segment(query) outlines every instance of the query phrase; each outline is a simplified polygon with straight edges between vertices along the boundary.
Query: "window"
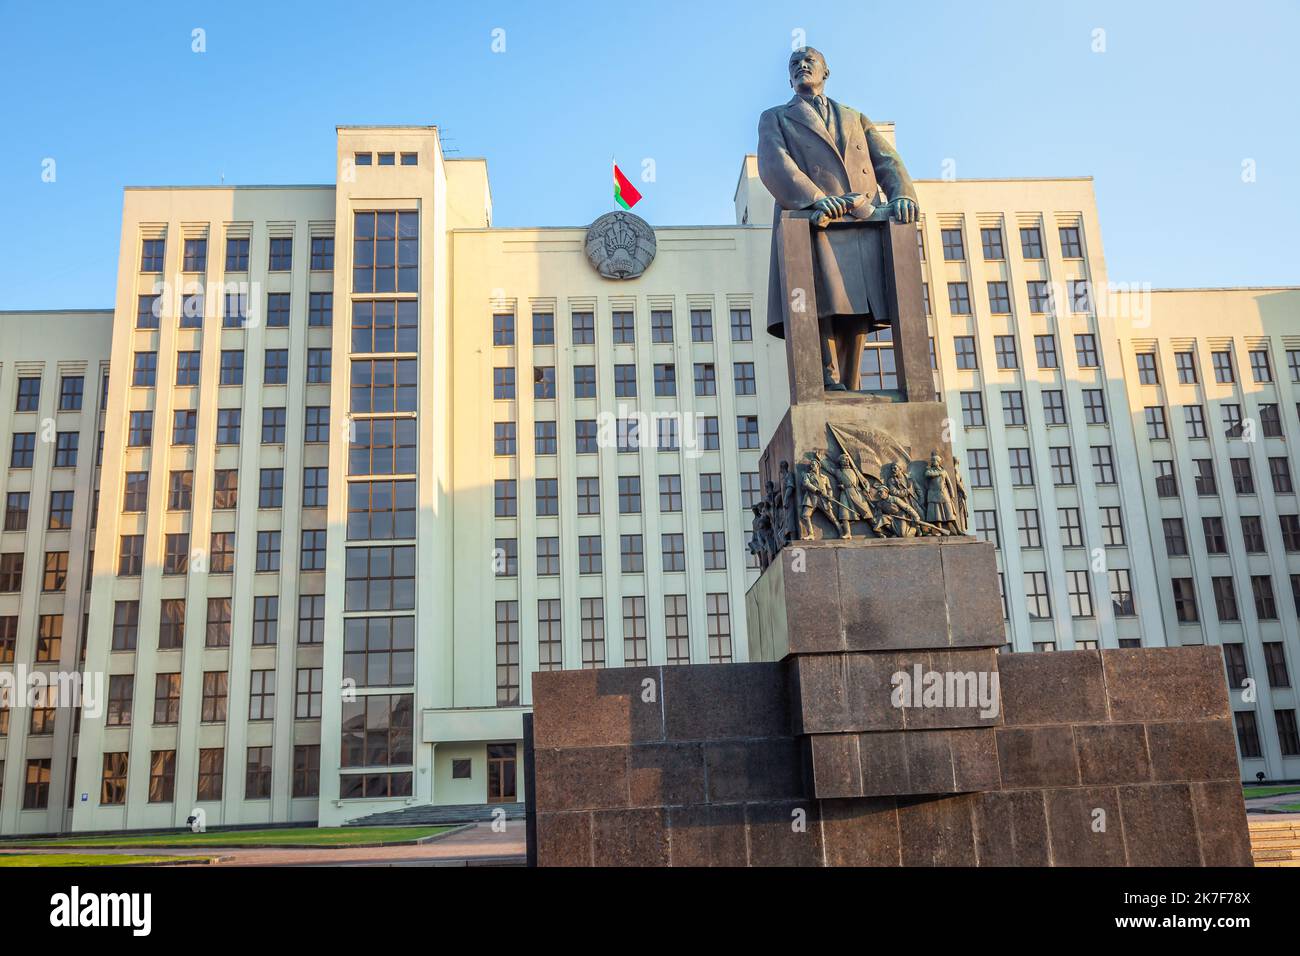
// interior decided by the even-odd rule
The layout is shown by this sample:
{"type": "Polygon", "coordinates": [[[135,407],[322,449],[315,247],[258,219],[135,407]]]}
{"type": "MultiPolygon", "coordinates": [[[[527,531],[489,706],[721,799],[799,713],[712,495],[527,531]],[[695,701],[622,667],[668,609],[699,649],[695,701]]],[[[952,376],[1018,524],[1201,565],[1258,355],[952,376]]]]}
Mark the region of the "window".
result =
{"type": "Polygon", "coordinates": [[[1293,486],[1288,459],[1284,457],[1269,457],[1269,464],[1270,475],[1274,492],[1280,494],[1293,494],[1293,486]]]}
{"type": "Polygon", "coordinates": [[[1101,524],[1103,536],[1103,541],[1106,546],[1121,546],[1125,545],[1125,539],[1121,509],[1117,506],[1108,506],[1100,508],[1101,524]]]}
{"type": "Polygon", "coordinates": [[[515,398],[515,369],[511,367],[495,367],[493,371],[493,400],[510,400],[515,398]]]}
{"type": "Polygon", "coordinates": [[[638,534],[620,536],[621,572],[626,573],[640,573],[644,570],[643,551],[643,536],[638,534]]]}
{"type": "Polygon", "coordinates": [[[196,795],[196,801],[216,801],[222,798],[224,767],[224,748],[200,748],[196,795]]]}
{"type": "Polygon", "coordinates": [[[948,282],[948,290],[949,308],[952,315],[971,315],[968,283],[964,282],[948,282]]]}
{"type": "Polygon", "coordinates": [[[1253,380],[1258,383],[1268,383],[1273,381],[1271,366],[1267,350],[1250,350],[1248,356],[1251,367],[1253,380]]]}
{"type": "Polygon", "coordinates": [[[1023,258],[1035,260],[1043,259],[1041,232],[1038,227],[1021,227],[1020,232],[1023,258]]]}
{"type": "MultiPolygon", "coordinates": [[[[1290,688],[1289,671],[1288,673],[1283,643],[1274,641],[1265,641],[1262,645],[1270,686],[1275,689],[1290,688]]],[[[1292,717],[1294,721],[1294,711],[1292,717]]]]}
{"type": "Polygon", "coordinates": [[[133,700],[134,676],[130,674],[114,674],[109,677],[106,722],[106,726],[127,726],[131,724],[133,700]]]}
{"type": "Polygon", "coordinates": [[[1277,403],[1261,403],[1259,407],[1260,423],[1264,437],[1271,438],[1283,438],[1282,426],[1277,403]]]}
{"type": "Polygon", "coordinates": [[[1177,497],[1177,485],[1174,470],[1174,466],[1172,460],[1154,460],[1153,465],[1158,497],[1177,497]]]}
{"type": "Polygon", "coordinates": [[[691,309],[690,314],[692,342],[713,342],[712,312],[706,309],[691,309]]]}
{"type": "Polygon", "coordinates": [[[1155,353],[1137,353],[1135,357],[1137,366],[1139,383],[1145,385],[1153,385],[1158,384],[1158,376],[1155,353]]]}
{"type": "Polygon", "coordinates": [[[560,601],[556,599],[539,599],[538,604],[538,636],[539,670],[549,671],[562,669],[562,633],[560,615],[560,601]]]}
{"type": "Polygon", "coordinates": [[[177,409],[174,414],[172,437],[172,444],[177,446],[194,445],[197,425],[197,412],[193,410],[177,409]]]}
{"type": "Polygon", "coordinates": [[[148,799],[149,803],[169,803],[174,801],[175,789],[176,753],[173,749],[163,751],[152,751],[150,757],[148,799]]]}
{"type": "Polygon", "coordinates": [[[1213,496],[1217,494],[1217,484],[1214,472],[1212,459],[1194,459],[1193,464],[1195,468],[1195,487],[1199,496],[1213,496]]]}
{"type": "Polygon", "coordinates": [[[1233,714],[1236,727],[1238,743],[1241,759],[1259,759],[1262,755],[1256,719],[1253,711],[1238,711],[1233,714]]]}
{"type": "Polygon", "coordinates": [[[1230,462],[1234,491],[1239,495],[1254,495],[1255,491],[1251,463],[1249,458],[1231,458],[1230,462]]]}
{"type": "Polygon", "coordinates": [[[587,669],[605,667],[605,646],[603,598],[581,598],[580,603],[580,635],[582,655],[582,668],[587,669]]]}
{"type": "Polygon", "coordinates": [[[146,447],[151,444],[152,436],[153,413],[149,411],[134,411],[130,413],[128,436],[128,447],[146,447]]]}
{"type": "Polygon", "coordinates": [[[554,313],[532,313],[533,345],[554,345],[554,313]]]}
{"type": "Polygon", "coordinates": [[[1096,368],[1099,364],[1095,335],[1090,334],[1076,334],[1075,341],[1079,368],[1096,368]]]}
{"type": "Polygon", "coordinates": [[[1072,618],[1092,618],[1094,614],[1089,578],[1089,572],[1084,570],[1070,570],[1066,572],[1068,593],[1072,618]]]}
{"type": "Polygon", "coordinates": [[[177,724],[179,714],[180,692],[180,673],[160,673],[155,676],[155,694],[153,723],[157,725],[177,724]]]}
{"type": "Polygon", "coordinates": [[[1079,510],[1074,507],[1063,507],[1057,510],[1057,521],[1061,534],[1061,545],[1065,548],[1083,548],[1083,524],[1079,517],[1079,510]]]}
{"type": "Polygon", "coordinates": [[[209,572],[213,574],[232,573],[234,560],[234,532],[213,532],[210,539],[209,560],[209,572]]]}
{"type": "Polygon", "coordinates": [[[160,238],[143,239],[142,248],[140,272],[159,273],[163,271],[163,261],[165,246],[165,240],[160,238]]]}
{"type": "MultiPolygon", "coordinates": [[[[417,361],[413,359],[374,359],[370,360],[353,360],[351,364],[350,409],[354,412],[376,412],[415,411],[417,406],[417,361]]],[[[316,366],[325,376],[314,381],[328,382],[328,350],[311,350],[323,352],[325,366],[316,366]]],[[[308,383],[313,383],[311,357],[309,351],[308,383]]],[[[513,397],[513,369],[509,369],[511,376],[509,397],[513,397]]]]}
{"type": "Polygon", "coordinates": [[[159,329],[162,306],[160,295],[138,295],[137,300],[136,329],[159,329]]]}
{"type": "Polygon", "coordinates": [[[1030,309],[1031,314],[1050,314],[1054,313],[1051,291],[1048,282],[1040,280],[1029,280],[1027,284],[1027,292],[1030,309]]]}
{"type": "Polygon", "coordinates": [[[140,576],[143,565],[143,535],[122,535],[120,538],[118,576],[140,576]]]}
{"type": "Polygon", "coordinates": [[[552,420],[544,421],[539,420],[534,422],[535,438],[535,455],[557,455],[557,437],[556,422],[552,420]]]}
{"type": "Polygon", "coordinates": [[[1235,378],[1230,351],[1212,351],[1211,356],[1213,369],[1216,383],[1229,384],[1235,382],[1235,378]]]}
{"type": "Polygon", "coordinates": [[[1130,573],[1129,569],[1111,569],[1108,573],[1108,577],[1113,610],[1116,617],[1130,617],[1136,614],[1130,573]]]}
{"type": "Polygon", "coordinates": [[[268,271],[274,272],[281,271],[290,271],[292,263],[292,237],[270,237],[268,271]]]}
{"type": "Polygon", "coordinates": [[[634,365],[626,364],[614,365],[614,393],[616,397],[635,397],[637,393],[636,384],[636,369],[634,365]]]}
{"type": "MultiPolygon", "coordinates": [[[[4,519],[4,531],[25,531],[28,525],[30,492],[9,492],[6,496],[6,507],[4,519]]],[[[53,521],[53,512],[50,519],[53,521]]]]}
{"type": "Polygon", "coordinates": [[[189,540],[188,533],[166,534],[163,567],[163,575],[182,575],[188,572],[189,540]]]}
{"type": "Polygon", "coordinates": [[[514,344],[515,331],[514,326],[515,318],[513,313],[494,313],[492,317],[492,333],[494,346],[510,346],[514,344]]]}
{"type": "Polygon", "coordinates": [[[664,601],[665,615],[667,664],[685,664],[690,663],[689,631],[687,609],[687,599],[685,595],[665,595],[664,601]]]}
{"type": "Polygon", "coordinates": [[[612,315],[612,339],[614,344],[635,344],[635,331],[634,314],[629,311],[615,311],[612,315]]]}
{"type": "Polygon", "coordinates": [[[234,445],[239,444],[242,418],[242,410],[238,408],[219,409],[217,413],[216,444],[221,445],[234,445]]]}
{"type": "Polygon", "coordinates": [[[1221,407],[1225,434],[1228,438],[1243,438],[1243,428],[1240,405],[1235,404],[1226,404],[1221,407]]]}
{"type": "Polygon", "coordinates": [[[341,766],[346,767],[409,766],[413,761],[413,696],[409,694],[366,695],[343,705],[341,766]]]}
{"type": "MultiPolygon", "coordinates": [[[[184,599],[164,599],[161,604],[159,643],[159,650],[178,649],[183,648],[185,621],[185,613],[186,603],[184,599]]],[[[188,544],[188,533],[185,538],[188,544]]]]}
{"type": "MultiPolygon", "coordinates": [[[[553,366],[534,366],[534,399],[552,399],[556,398],[555,379],[555,370],[553,366]]],[[[512,392],[510,397],[514,397],[512,392]]]]}
{"type": "Polygon", "coordinates": [[[941,230],[941,237],[944,261],[961,261],[965,259],[961,228],[947,228],[941,230]]]}
{"type": "Polygon", "coordinates": [[[594,318],[594,313],[584,311],[582,312],[575,312],[571,314],[572,341],[573,345],[591,344],[595,343],[594,318]]]}
{"type": "Polygon", "coordinates": [[[234,469],[223,469],[214,471],[214,488],[213,509],[218,510],[234,509],[237,505],[238,481],[238,471],[234,469]]]}
{"type": "Polygon", "coordinates": [[[980,392],[960,392],[960,403],[964,427],[969,428],[985,426],[985,419],[982,401],[982,396],[980,392]]]}
{"type": "Polygon", "coordinates": [[[416,422],[412,419],[363,419],[354,421],[355,437],[350,446],[349,464],[350,474],[413,474],[416,469],[416,422]]]}
{"type": "Polygon", "coordinates": [[[248,272],[250,238],[244,237],[228,237],[226,243],[226,260],[225,269],[229,272],[248,272]]]}
{"type": "Polygon", "coordinates": [[[602,566],[601,541],[600,535],[580,535],[578,539],[579,574],[601,574],[602,566]]]}
{"type": "Polygon", "coordinates": [[[57,432],[53,468],[71,468],[76,466],[79,446],[79,433],[73,432],[57,432]]]}
{"type": "Polygon", "coordinates": [[[1014,336],[1008,335],[999,335],[994,337],[994,342],[997,368],[1002,369],[1018,369],[1018,360],[1014,336]]]}
{"type": "Polygon", "coordinates": [[[1023,395],[1022,391],[1003,391],[1002,398],[1004,424],[1008,426],[1025,426],[1025,421],[1023,395]]]}
{"type": "Polygon", "coordinates": [[[323,640],[324,628],[324,594],[301,594],[299,598],[298,625],[298,643],[304,645],[322,644],[323,640]]]}
{"type": "Polygon", "coordinates": [[[704,531],[703,536],[704,560],[704,570],[724,570],[726,566],[726,556],[725,531],[704,531]]]}
{"type": "Polygon", "coordinates": [[[733,367],[733,378],[736,395],[751,395],[756,394],[756,384],[754,362],[734,362],[733,367]]]}
{"type": "Polygon", "coordinates": [[[967,473],[973,488],[992,488],[992,473],[987,449],[976,449],[968,449],[967,456],[967,473]]]}
{"type": "Polygon", "coordinates": [[[352,320],[351,351],[355,353],[377,353],[416,352],[418,345],[418,304],[413,300],[362,300],[353,302],[352,320]]]}
{"type": "Polygon", "coordinates": [[[329,438],[329,406],[310,406],[306,408],[304,442],[309,443],[327,443],[329,438]]]}
{"type": "Polygon", "coordinates": [[[245,799],[269,799],[271,794],[272,768],[272,748],[268,746],[253,746],[247,748],[245,787],[245,799]]]}
{"type": "Polygon", "coordinates": [[[596,382],[595,367],[590,365],[580,365],[574,367],[574,398],[596,398],[596,382]]]}
{"type": "Polygon", "coordinates": [[[285,440],[286,420],[286,409],[282,407],[275,408],[264,408],[262,416],[262,431],[261,440],[262,444],[283,444],[285,440]]]}
{"type": "Polygon", "coordinates": [[[495,626],[497,706],[516,706],[519,701],[520,673],[519,622],[518,601],[496,601],[495,608],[495,626]]]}
{"type": "Polygon", "coordinates": [[[1102,389],[1082,389],[1082,396],[1085,414],[1085,419],[1088,424],[1107,424],[1107,416],[1103,393],[1102,389]]]}
{"type": "Polygon", "coordinates": [[[327,529],[304,529],[301,533],[300,571],[321,571],[326,569],[327,543],[327,529]]]}
{"type": "Polygon", "coordinates": [[[1018,542],[1021,548],[1041,549],[1041,541],[1039,519],[1039,512],[1035,509],[1018,509],[1017,513],[1018,542]]]}
{"type": "MultiPolygon", "coordinates": [[[[535,482],[535,492],[536,512],[537,516],[553,516],[558,515],[558,479],[552,478],[537,478],[535,482]]],[[[512,493],[514,481],[510,482],[512,493]]],[[[514,514],[512,503],[510,514],[514,514]]]]}
{"type": "Polygon", "coordinates": [[[559,538],[550,536],[537,537],[536,547],[537,575],[542,576],[557,576],[560,572],[560,559],[559,538]]]}
{"type": "Polygon", "coordinates": [[[723,510],[722,474],[717,473],[703,473],[699,476],[700,484],[701,511],[718,511],[723,510]]]}
{"type": "Polygon", "coordinates": [[[956,358],[956,368],[961,369],[974,369],[978,368],[974,336],[954,336],[954,346],[956,358]]]}
{"type": "Polygon", "coordinates": [[[315,271],[328,271],[333,269],[334,263],[334,236],[316,236],[311,238],[310,245],[310,270],[315,271]]]}
{"type": "Polygon", "coordinates": [[[1051,613],[1050,601],[1047,587],[1046,572],[1032,571],[1023,573],[1025,590],[1027,611],[1031,620],[1043,620],[1050,619],[1051,613]]]}
{"type": "Polygon", "coordinates": [[[1016,486],[1033,486],[1033,472],[1029,448],[1010,448],[1008,452],[1012,482],[1016,486]]]}
{"type": "Polygon", "coordinates": [[[323,668],[298,668],[296,672],[295,719],[311,719],[320,717],[323,694],[323,668]]]}
{"type": "Polygon", "coordinates": [[[598,454],[599,447],[597,421],[593,419],[580,419],[575,421],[575,448],[577,455],[598,454]]]}
{"type": "Polygon", "coordinates": [[[715,368],[712,363],[695,363],[694,368],[694,392],[696,396],[711,396],[716,394],[716,379],[715,368]]]}
{"type": "Polygon", "coordinates": [[[644,666],[648,661],[648,646],[646,624],[645,598],[641,596],[630,596],[622,598],[623,635],[624,645],[624,666],[644,666]]]}
{"type": "Polygon", "coordinates": [[[1188,438],[1203,438],[1207,437],[1203,406],[1198,405],[1184,406],[1184,417],[1188,438]]]}
{"type": "Polygon", "coordinates": [[[208,604],[205,637],[205,647],[224,647],[229,646],[230,640],[232,619],[231,612],[231,600],[228,596],[224,598],[208,598],[208,604]]]}
{"type": "Polygon", "coordinates": [[[290,293],[275,292],[267,294],[267,307],[266,324],[268,328],[287,328],[290,323],[290,293]]]}
{"type": "Polygon", "coordinates": [[[77,411],[82,410],[84,389],[84,376],[78,376],[64,375],[60,381],[59,401],[58,405],[59,411],[77,411]]]}
{"type": "MultiPolygon", "coordinates": [[[[74,492],[70,490],[51,491],[49,511],[47,522],[47,530],[70,530],[72,523],[72,515],[74,500],[74,492]]],[[[26,526],[26,500],[29,493],[22,493],[23,503],[23,516],[21,528],[9,528],[6,520],[5,530],[24,530],[26,526]]],[[[14,498],[13,493],[9,497],[14,498]]]]}
{"type": "Polygon", "coordinates": [[[1066,425],[1066,413],[1062,390],[1044,390],[1042,394],[1043,408],[1045,424],[1050,425],[1066,425]]]}
{"type": "Polygon", "coordinates": [[[1188,554],[1183,522],[1181,518],[1164,518],[1163,523],[1164,536],[1167,553],[1171,556],[1184,556],[1188,554]]]}
{"type": "Polygon", "coordinates": [[[1245,550],[1249,553],[1264,553],[1266,549],[1260,516],[1254,515],[1242,515],[1241,524],[1245,550]]]}
{"type": "MultiPolygon", "coordinates": [[[[307,384],[326,384],[331,381],[332,361],[332,351],[327,348],[309,348],[307,352],[306,380],[307,384]]],[[[397,380],[396,389],[398,405],[396,410],[412,410],[401,403],[408,401],[413,403],[414,399],[407,397],[409,391],[413,394],[415,387],[415,362],[395,361],[397,369],[397,380]]],[[[385,407],[377,407],[368,410],[377,411],[388,411],[393,409],[385,407]]],[[[377,384],[373,391],[379,391],[377,384]]],[[[355,387],[352,396],[356,397],[355,387]]],[[[354,375],[354,387],[356,382],[354,375]]]]}
{"type": "Polygon", "coordinates": [[[1083,258],[1079,227],[1059,227],[1059,233],[1063,258],[1072,259],[1083,258]]]}
{"type": "Polygon", "coordinates": [[[1292,514],[1279,514],[1279,521],[1281,533],[1285,550],[1290,553],[1300,552],[1300,515],[1292,514]]]}
{"type": "Polygon", "coordinates": [[[990,309],[991,314],[1011,314],[1011,306],[1008,283],[1004,281],[989,281],[987,284],[990,309]]]}
{"type": "Polygon", "coordinates": [[[985,260],[997,261],[1005,259],[1003,246],[1002,231],[1000,227],[985,227],[980,229],[983,255],[985,260]]]}
{"type": "Polygon", "coordinates": [[[411,546],[348,547],[345,560],[345,610],[366,611],[407,610],[414,608],[415,592],[415,548],[411,546]]]}
{"type": "Polygon", "coordinates": [[[1172,585],[1177,620],[1181,623],[1196,623],[1199,619],[1196,605],[1193,581],[1189,578],[1173,578],[1172,585]]]}
{"type": "Polygon", "coordinates": [[[263,646],[274,645],[277,639],[279,598],[273,595],[259,595],[254,597],[252,644],[256,646],[263,646]]]}
{"type": "Polygon", "coordinates": [[[1000,548],[1000,539],[996,511],[992,510],[975,510],[974,515],[974,526],[975,535],[986,542],[993,544],[995,548],[1000,548]]]}
{"type": "Polygon", "coordinates": [[[661,535],[663,567],[664,572],[685,571],[685,558],[684,535],[680,533],[666,533],[661,535]]]}
{"type": "Polygon", "coordinates": [[[1164,408],[1160,406],[1148,406],[1143,410],[1146,423],[1148,438],[1154,440],[1167,439],[1168,435],[1164,408]]]}
{"type": "MultiPolygon", "coordinates": [[[[59,614],[45,614],[39,616],[38,620],[36,654],[34,659],[36,663],[55,662],[60,659],[62,649],[63,615],[59,614]]],[[[53,718],[51,714],[50,723],[53,718]]]]}
{"type": "Polygon", "coordinates": [[[35,432],[22,433],[15,432],[12,439],[10,468],[24,468],[29,469],[33,467],[35,446],[35,432]]]}
{"type": "Polygon", "coordinates": [[[1202,517],[1203,532],[1207,553],[1212,554],[1227,554],[1227,549],[1226,535],[1222,518],[1217,516],[1202,517]]]}
{"type": "Polygon", "coordinates": [[[1270,575],[1256,575],[1251,577],[1251,583],[1256,615],[1259,620],[1277,620],[1277,610],[1270,575]]]}
{"type": "Polygon", "coordinates": [[[1054,335],[1035,335],[1035,350],[1039,369],[1054,369],[1058,367],[1058,359],[1054,335]]]}
{"type": "Polygon", "coordinates": [[[752,341],[752,333],[751,314],[749,309],[730,309],[731,338],[732,342],[745,342],[752,341]]]}
{"type": "Polygon", "coordinates": [[[494,455],[500,457],[513,456],[516,452],[516,422],[509,421],[507,422],[495,422],[493,427],[494,433],[494,455]]]}
{"type": "Polygon", "coordinates": [[[759,448],[758,416],[747,415],[737,416],[738,443],[737,447],[742,450],[759,448]]]}
{"type": "Polygon", "coordinates": [[[623,514],[637,514],[641,512],[641,480],[639,475],[626,476],[621,474],[618,479],[619,512],[623,514]]]}
{"type": "Polygon", "coordinates": [[[1296,709],[1275,709],[1274,713],[1276,722],[1281,753],[1285,756],[1300,756],[1300,731],[1297,727],[1296,709]]]}
{"type": "Polygon", "coordinates": [[[262,468],[259,473],[259,496],[258,507],[263,509],[270,508],[281,508],[283,504],[284,476],[283,468],[262,468]]]}
{"type": "Polygon", "coordinates": [[[577,482],[577,493],[578,515],[595,515],[600,513],[600,496],[599,479],[595,477],[578,477],[577,482]]]}

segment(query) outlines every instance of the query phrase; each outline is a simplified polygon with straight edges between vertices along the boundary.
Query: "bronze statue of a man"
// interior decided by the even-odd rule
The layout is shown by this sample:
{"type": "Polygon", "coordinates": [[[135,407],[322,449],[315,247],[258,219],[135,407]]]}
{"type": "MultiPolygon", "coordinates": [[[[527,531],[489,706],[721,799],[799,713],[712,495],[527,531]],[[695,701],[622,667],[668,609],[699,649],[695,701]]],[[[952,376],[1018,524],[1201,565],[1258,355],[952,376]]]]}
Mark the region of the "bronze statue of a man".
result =
{"type": "Polygon", "coordinates": [[[790,84],[796,93],[788,103],[765,111],[760,117],[757,158],[760,178],[776,199],[769,284],[768,332],[784,339],[786,304],[781,299],[778,253],[781,210],[815,210],[813,246],[816,298],[826,390],[856,388],[865,335],[888,324],[882,240],[878,229],[862,223],[875,212],[879,190],[883,188],[892,218],[901,223],[917,221],[918,209],[914,187],[899,155],[866,116],[824,96],[823,89],[830,72],[820,51],[804,47],[791,55],[788,66],[790,84]]]}

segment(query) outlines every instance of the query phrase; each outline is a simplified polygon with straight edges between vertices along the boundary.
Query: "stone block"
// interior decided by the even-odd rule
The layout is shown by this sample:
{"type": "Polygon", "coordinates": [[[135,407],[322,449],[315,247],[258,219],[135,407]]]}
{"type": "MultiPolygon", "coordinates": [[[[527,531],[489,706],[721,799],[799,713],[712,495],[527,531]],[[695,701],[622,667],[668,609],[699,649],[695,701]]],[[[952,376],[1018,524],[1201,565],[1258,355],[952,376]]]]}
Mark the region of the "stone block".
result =
{"type": "Polygon", "coordinates": [[[934,798],[901,797],[897,802],[901,850],[901,861],[903,866],[974,866],[977,862],[975,848],[971,798],[965,795],[934,798]]]}
{"type": "Polygon", "coordinates": [[[1078,724],[1073,728],[1082,784],[1089,785],[1146,783],[1151,780],[1151,760],[1147,745],[1146,725],[1139,723],[1122,724],[1078,724]]]}
{"type": "Polygon", "coordinates": [[[1230,714],[1222,652],[1218,646],[1189,646],[1172,648],[1126,649],[1105,650],[1101,652],[1112,721],[1196,720],[1211,718],[1228,718],[1230,714]]]}
{"type": "Polygon", "coordinates": [[[656,806],[671,806],[705,803],[706,796],[703,746],[699,743],[638,744],[627,750],[627,773],[629,793],[629,806],[637,807],[656,806]]]}
{"type": "Polygon", "coordinates": [[[790,734],[786,669],[778,663],[735,663],[723,665],[665,666],[660,691],[667,740],[710,740],[728,737],[764,737],[790,734]]]}
{"type": "Polygon", "coordinates": [[[940,538],[945,592],[947,598],[950,646],[1000,647],[1006,640],[1002,604],[998,590],[995,550],[991,543],[968,537],[940,538]]]}
{"type": "Polygon", "coordinates": [[[662,667],[640,667],[540,672],[533,673],[534,743],[537,748],[613,746],[663,740],[663,717],[659,704],[661,696],[648,703],[642,701],[642,682],[647,679],[662,683],[662,667]]]}
{"type": "Polygon", "coordinates": [[[812,774],[811,788],[806,794],[820,799],[858,797],[864,794],[862,773],[858,753],[858,736],[851,734],[825,734],[803,738],[809,743],[806,751],[812,774]]]}
{"type": "Polygon", "coordinates": [[[744,806],[740,804],[726,805],[699,805],[668,808],[668,830],[671,865],[676,866],[706,867],[711,866],[744,867],[748,862],[747,831],[744,806]]]}
{"type": "Polygon", "coordinates": [[[912,689],[911,705],[903,708],[904,728],[909,729],[925,729],[999,726],[1003,721],[999,696],[998,655],[992,648],[963,648],[927,651],[923,659],[906,652],[898,653],[900,679],[908,682],[912,689]],[[935,675],[934,700],[927,688],[928,675],[935,675]],[[917,694],[917,666],[921,666],[921,695],[917,694]]]}
{"type": "Polygon", "coordinates": [[[1237,780],[1222,782],[1194,783],[1190,785],[1193,807],[1196,818],[1202,863],[1206,866],[1254,866],[1242,788],[1237,780]]]}
{"type": "Polygon", "coordinates": [[[1151,723],[1146,726],[1152,758],[1154,781],[1185,781],[1238,780],[1240,773],[1237,760],[1233,727],[1228,719],[1186,722],[1151,723]]]}
{"type": "Polygon", "coordinates": [[[550,811],[627,807],[629,798],[627,767],[627,749],[621,746],[573,749],[534,749],[536,773],[535,791],[538,807],[550,811]]]}
{"type": "Polygon", "coordinates": [[[846,644],[849,650],[879,650],[924,649],[949,646],[948,615],[940,545],[936,541],[917,539],[904,543],[864,541],[853,547],[846,543],[835,549],[839,565],[839,599],[846,644]]]}
{"type": "Polygon", "coordinates": [[[829,800],[819,804],[826,866],[900,866],[900,850],[898,820],[895,801],[890,798],[864,798],[849,800],[829,800]]]}
{"type": "Polygon", "coordinates": [[[539,811],[537,815],[537,865],[544,867],[585,867],[591,865],[591,834],[592,820],[590,811],[570,812],[551,812],[539,811]]]}
{"type": "Polygon", "coordinates": [[[1050,864],[1047,818],[1043,790],[1017,790],[998,792],[982,792],[971,799],[975,819],[975,837],[978,866],[1046,866],[1050,864]]]}
{"type": "Polygon", "coordinates": [[[595,866],[640,867],[666,866],[669,862],[666,810],[659,808],[638,808],[630,809],[593,811],[591,832],[592,862],[595,866]]]}
{"type": "Polygon", "coordinates": [[[1072,730],[1068,725],[1026,728],[1004,728],[995,730],[1002,789],[1069,786],[1079,784],[1079,774],[1072,730]]]}
{"type": "Polygon", "coordinates": [[[1053,866],[1124,866],[1126,860],[1119,802],[1115,788],[1107,787],[1053,789],[1044,791],[1053,866]]]}
{"type": "Polygon", "coordinates": [[[750,866],[823,866],[823,852],[818,802],[814,800],[750,803],[745,806],[749,835],[750,866]]]}
{"type": "Polygon", "coordinates": [[[1200,865],[1200,851],[1190,789],[1186,784],[1162,785],[1121,786],[1118,791],[1129,866],[1187,867],[1200,865]]]}
{"type": "Polygon", "coordinates": [[[998,664],[1005,726],[1105,721],[1109,719],[1100,651],[1063,651],[1050,653],[1016,653],[999,655],[998,664]]]}
{"type": "Polygon", "coordinates": [[[704,745],[709,803],[731,803],[801,797],[803,793],[802,750],[801,743],[793,738],[772,738],[761,740],[732,740],[711,742],[704,745]]]}

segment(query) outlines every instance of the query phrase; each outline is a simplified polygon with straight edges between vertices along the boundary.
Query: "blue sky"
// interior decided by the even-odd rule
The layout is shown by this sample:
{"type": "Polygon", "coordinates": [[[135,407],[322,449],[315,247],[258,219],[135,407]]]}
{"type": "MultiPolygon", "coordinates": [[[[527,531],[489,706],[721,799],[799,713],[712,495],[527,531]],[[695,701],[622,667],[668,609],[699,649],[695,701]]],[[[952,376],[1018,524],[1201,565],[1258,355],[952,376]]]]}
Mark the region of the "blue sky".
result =
{"type": "Polygon", "coordinates": [[[609,156],[635,176],[644,157],[654,158],[657,176],[636,211],[655,225],[732,222],[731,199],[742,153],[753,150],[758,112],[789,97],[784,66],[796,28],[825,53],[831,67],[830,95],[898,127],[899,148],[915,178],[937,178],[951,158],[959,178],[1094,175],[1110,277],[1162,287],[1300,283],[1294,233],[1300,214],[1299,66],[1300,6],[1290,1],[1243,4],[1074,2],[902,3],[824,1],[820,4],[689,2],[524,3],[313,2],[34,3],[0,0],[0,66],[6,92],[0,110],[5,146],[0,151],[0,308],[109,307],[112,303],[124,184],[332,183],[336,123],[436,123],[457,155],[488,157],[498,225],[578,225],[612,208],[609,156]],[[191,30],[205,29],[207,52],[191,52],[191,30]],[[46,158],[55,159],[55,182],[41,181],[46,158]],[[1246,159],[1255,161],[1256,181],[1241,181],[1246,159]],[[504,30],[505,52],[491,50],[495,29],[504,30]],[[1096,29],[1105,30],[1105,52],[1092,52],[1096,29]]]}

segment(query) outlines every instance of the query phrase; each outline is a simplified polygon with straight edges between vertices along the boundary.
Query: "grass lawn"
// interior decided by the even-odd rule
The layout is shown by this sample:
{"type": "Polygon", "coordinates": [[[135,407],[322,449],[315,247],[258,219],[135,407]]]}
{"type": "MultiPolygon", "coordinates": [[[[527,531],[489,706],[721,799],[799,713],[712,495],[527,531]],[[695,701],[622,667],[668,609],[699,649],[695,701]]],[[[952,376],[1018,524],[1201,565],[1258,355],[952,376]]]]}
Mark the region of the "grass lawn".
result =
{"type": "Polygon", "coordinates": [[[1300,793],[1300,786],[1296,785],[1284,785],[1280,786],[1244,787],[1244,799],[1273,796],[1281,794],[1300,793]]]}
{"type": "Polygon", "coordinates": [[[1295,803],[1293,804],[1284,804],[1276,806],[1275,808],[1289,812],[1300,812],[1300,803],[1295,803]]]}
{"type": "Polygon", "coordinates": [[[0,867],[67,867],[139,865],[156,863],[201,862],[208,858],[203,857],[135,855],[129,854],[0,854],[0,867]]]}
{"type": "Polygon", "coordinates": [[[381,843],[412,843],[419,839],[441,833],[452,828],[444,826],[400,827],[285,828],[197,833],[187,831],[159,834],[124,834],[0,842],[0,848],[29,846],[52,847],[144,847],[157,846],[236,847],[259,846],[337,847],[356,846],[381,843]]]}

